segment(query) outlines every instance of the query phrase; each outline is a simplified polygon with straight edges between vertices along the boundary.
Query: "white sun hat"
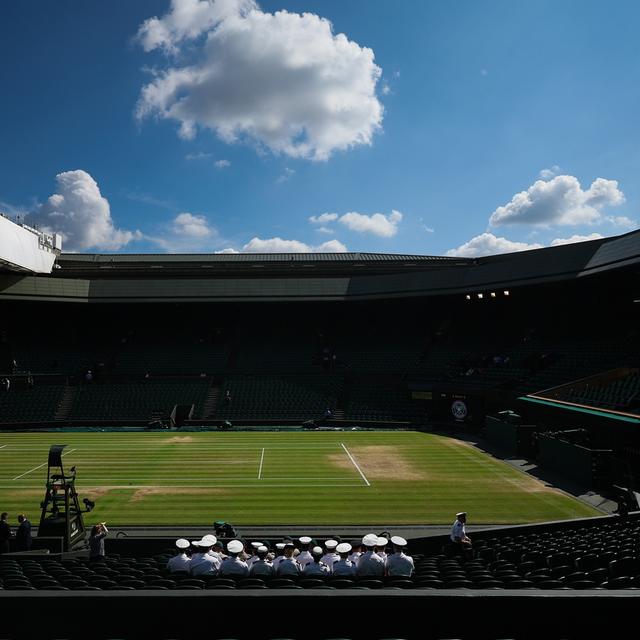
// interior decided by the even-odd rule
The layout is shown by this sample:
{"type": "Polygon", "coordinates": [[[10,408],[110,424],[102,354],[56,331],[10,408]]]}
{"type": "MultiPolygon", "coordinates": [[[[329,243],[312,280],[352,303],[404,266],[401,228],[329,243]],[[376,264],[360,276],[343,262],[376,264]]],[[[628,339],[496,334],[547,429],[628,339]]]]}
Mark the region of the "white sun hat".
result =
{"type": "Polygon", "coordinates": [[[375,534],[368,534],[364,536],[362,540],[362,544],[368,547],[373,547],[377,545],[378,543],[378,536],[375,534]]]}
{"type": "Polygon", "coordinates": [[[397,546],[405,546],[407,545],[407,541],[403,538],[399,536],[393,536],[391,539],[392,544],[396,545],[397,546]]]}
{"type": "Polygon", "coordinates": [[[190,542],[183,538],[177,539],[175,544],[178,549],[186,549],[190,546],[190,542]]]}
{"type": "Polygon", "coordinates": [[[242,542],[238,540],[232,540],[227,544],[227,548],[230,553],[239,553],[243,550],[244,546],[242,542]]]}
{"type": "Polygon", "coordinates": [[[341,543],[336,547],[336,551],[339,553],[347,553],[351,551],[352,549],[352,545],[348,543],[341,543]]]}

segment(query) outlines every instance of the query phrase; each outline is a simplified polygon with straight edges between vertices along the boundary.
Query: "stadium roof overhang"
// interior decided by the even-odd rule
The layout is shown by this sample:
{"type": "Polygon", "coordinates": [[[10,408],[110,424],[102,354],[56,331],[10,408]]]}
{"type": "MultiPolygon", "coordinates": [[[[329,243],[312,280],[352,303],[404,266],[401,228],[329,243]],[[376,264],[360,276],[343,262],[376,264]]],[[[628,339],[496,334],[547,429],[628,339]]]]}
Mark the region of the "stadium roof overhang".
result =
{"type": "Polygon", "coordinates": [[[58,261],[59,268],[50,276],[24,277],[13,274],[0,275],[0,299],[19,299],[94,302],[124,302],[285,301],[358,300],[462,294],[486,290],[568,281],[640,264],[640,230],[616,237],[548,248],[481,258],[462,258],[356,253],[328,254],[207,254],[203,255],[63,254],[58,261]]]}

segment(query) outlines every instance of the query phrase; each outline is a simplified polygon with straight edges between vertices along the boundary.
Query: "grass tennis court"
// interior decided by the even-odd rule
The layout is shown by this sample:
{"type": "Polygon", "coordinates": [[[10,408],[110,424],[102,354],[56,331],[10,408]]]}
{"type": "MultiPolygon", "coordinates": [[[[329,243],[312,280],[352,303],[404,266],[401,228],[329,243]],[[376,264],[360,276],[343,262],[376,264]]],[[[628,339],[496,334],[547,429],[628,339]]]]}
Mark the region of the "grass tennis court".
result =
{"type": "Polygon", "coordinates": [[[4,433],[0,435],[0,510],[9,511],[11,520],[24,510],[36,525],[45,485],[47,453],[51,444],[65,444],[65,469],[77,465],[77,489],[81,498],[90,497],[98,503],[86,522],[106,520],[110,524],[204,525],[220,518],[238,524],[449,524],[456,511],[467,510],[470,524],[521,523],[599,515],[594,509],[532,478],[458,440],[437,435],[412,432],[199,433],[172,433],[4,433]]]}

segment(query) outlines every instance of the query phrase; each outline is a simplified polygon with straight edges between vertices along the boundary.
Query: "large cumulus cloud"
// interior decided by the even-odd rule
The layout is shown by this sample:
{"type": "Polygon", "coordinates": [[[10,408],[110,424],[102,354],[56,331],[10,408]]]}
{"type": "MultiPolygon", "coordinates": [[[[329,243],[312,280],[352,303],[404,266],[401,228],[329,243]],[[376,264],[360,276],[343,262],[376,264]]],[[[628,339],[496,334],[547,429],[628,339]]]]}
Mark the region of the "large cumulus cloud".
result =
{"type": "Polygon", "coordinates": [[[175,54],[187,41],[189,63],[165,66],[142,89],[137,108],[137,118],[155,117],[178,122],[181,137],[193,138],[199,128],[211,129],[224,141],[250,140],[264,148],[293,157],[326,160],[333,152],[372,142],[373,135],[381,127],[383,108],[376,95],[376,86],[382,70],[374,63],[373,51],[350,40],[343,34],[334,34],[329,21],[311,13],[299,14],[283,11],[264,13],[255,3],[236,0],[216,1],[173,0],[170,11],[164,17],[148,19],[140,28],[139,38],[146,50],[159,49],[175,54]]]}
{"type": "Polygon", "coordinates": [[[28,216],[28,221],[51,233],[59,233],[63,239],[63,249],[67,251],[81,251],[89,249],[118,250],[133,240],[141,237],[141,233],[116,228],[112,219],[109,202],[101,193],[97,183],[90,174],[82,170],[74,170],[61,173],[56,176],[56,192],[43,204],[28,216]]]}

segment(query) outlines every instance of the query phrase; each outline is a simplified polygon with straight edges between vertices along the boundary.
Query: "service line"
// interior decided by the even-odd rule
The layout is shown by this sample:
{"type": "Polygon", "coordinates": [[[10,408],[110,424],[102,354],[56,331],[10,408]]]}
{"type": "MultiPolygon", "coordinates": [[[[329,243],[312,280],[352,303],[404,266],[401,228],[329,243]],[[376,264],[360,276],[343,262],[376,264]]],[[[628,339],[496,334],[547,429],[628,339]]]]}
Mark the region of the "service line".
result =
{"type": "Polygon", "coordinates": [[[366,484],[367,486],[371,486],[368,480],[353,457],[344,444],[345,443],[340,443],[342,447],[359,473],[366,484]]]}
{"type": "Polygon", "coordinates": [[[261,477],[262,469],[263,465],[265,450],[265,448],[262,448],[260,463],[259,467],[258,478],[260,481],[261,477]]]}
{"type": "MultiPolygon", "coordinates": [[[[47,465],[49,463],[43,463],[18,476],[14,477],[12,480],[14,481],[21,478],[38,469],[42,467],[47,465]]],[[[61,457],[63,457],[69,453],[79,450],[77,449],[70,449],[61,455],[61,457]]]]}

